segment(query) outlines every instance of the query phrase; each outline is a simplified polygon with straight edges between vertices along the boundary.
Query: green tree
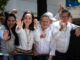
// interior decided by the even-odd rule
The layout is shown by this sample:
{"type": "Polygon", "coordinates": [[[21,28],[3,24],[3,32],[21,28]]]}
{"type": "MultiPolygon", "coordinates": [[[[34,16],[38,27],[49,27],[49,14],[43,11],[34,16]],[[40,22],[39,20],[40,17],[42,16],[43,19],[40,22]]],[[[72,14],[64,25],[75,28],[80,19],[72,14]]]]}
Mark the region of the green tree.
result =
{"type": "Polygon", "coordinates": [[[6,5],[8,1],[9,0],[0,0],[0,11],[4,10],[6,5]]]}

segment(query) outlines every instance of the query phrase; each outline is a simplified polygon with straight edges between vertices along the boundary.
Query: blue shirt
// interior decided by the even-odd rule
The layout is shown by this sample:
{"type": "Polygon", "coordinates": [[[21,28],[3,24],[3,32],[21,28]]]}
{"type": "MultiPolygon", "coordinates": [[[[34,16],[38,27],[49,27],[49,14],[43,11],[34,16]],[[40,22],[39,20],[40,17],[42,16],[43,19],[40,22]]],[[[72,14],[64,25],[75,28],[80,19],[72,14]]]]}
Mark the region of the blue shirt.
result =
{"type": "Polygon", "coordinates": [[[3,36],[4,30],[1,30],[0,28],[0,39],[1,41],[4,37],[3,36]]]}

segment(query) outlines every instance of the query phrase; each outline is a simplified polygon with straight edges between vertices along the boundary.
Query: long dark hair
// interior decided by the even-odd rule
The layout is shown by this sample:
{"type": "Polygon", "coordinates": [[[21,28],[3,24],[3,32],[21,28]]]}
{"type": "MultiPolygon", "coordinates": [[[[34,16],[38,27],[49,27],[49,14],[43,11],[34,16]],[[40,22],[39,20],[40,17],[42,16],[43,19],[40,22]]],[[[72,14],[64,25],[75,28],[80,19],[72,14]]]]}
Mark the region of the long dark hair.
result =
{"type": "Polygon", "coordinates": [[[3,18],[0,19],[4,21],[2,23],[4,26],[6,22],[4,22],[7,20],[9,13],[5,11],[2,11],[0,14],[0,18],[1,16],[5,17],[5,21],[3,18]]]}
{"type": "MultiPolygon", "coordinates": [[[[32,32],[34,29],[34,24],[33,19],[34,21],[34,16],[32,12],[28,11],[24,12],[24,13],[22,17],[21,21],[23,21],[26,14],[31,14],[32,16],[32,22],[29,26],[29,28],[32,32]]],[[[25,24],[23,24],[23,28],[25,28],[25,24]]]]}
{"type": "MultiPolygon", "coordinates": [[[[11,28],[13,35],[14,33],[15,38],[14,42],[15,41],[14,45],[19,45],[19,39],[17,33],[15,32],[16,24],[15,22],[15,24],[12,28],[12,30],[11,28]]],[[[10,30],[7,24],[8,19],[6,21],[5,27],[6,25],[6,28],[9,32],[9,36],[11,36],[10,30]]],[[[14,17],[16,21],[16,16],[14,14],[10,14],[9,13],[8,18],[11,17],[14,17]]]]}

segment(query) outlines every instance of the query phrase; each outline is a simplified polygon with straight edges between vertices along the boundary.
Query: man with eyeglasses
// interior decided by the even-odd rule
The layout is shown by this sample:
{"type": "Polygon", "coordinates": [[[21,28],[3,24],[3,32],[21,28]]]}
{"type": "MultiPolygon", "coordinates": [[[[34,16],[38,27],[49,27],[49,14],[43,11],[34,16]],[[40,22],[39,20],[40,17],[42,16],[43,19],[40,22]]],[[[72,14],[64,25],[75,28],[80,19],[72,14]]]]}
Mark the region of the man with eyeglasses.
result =
{"type": "Polygon", "coordinates": [[[65,55],[68,49],[69,42],[70,38],[70,32],[72,29],[76,29],[78,26],[71,23],[69,21],[70,12],[64,9],[61,13],[60,16],[60,20],[52,24],[52,35],[53,35],[52,39],[56,41],[56,56],[52,59],[55,60],[66,60],[66,55],[65,55]]]}

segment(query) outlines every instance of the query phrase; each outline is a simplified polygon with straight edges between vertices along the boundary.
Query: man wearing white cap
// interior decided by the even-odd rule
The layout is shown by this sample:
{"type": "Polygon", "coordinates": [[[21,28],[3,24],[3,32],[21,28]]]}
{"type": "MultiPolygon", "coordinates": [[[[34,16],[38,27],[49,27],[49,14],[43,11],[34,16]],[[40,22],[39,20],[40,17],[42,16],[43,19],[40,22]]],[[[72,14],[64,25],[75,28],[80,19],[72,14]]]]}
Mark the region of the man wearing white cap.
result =
{"type": "Polygon", "coordinates": [[[51,33],[50,29],[47,28],[50,26],[50,21],[52,17],[53,19],[53,15],[48,15],[53,13],[46,12],[48,13],[46,13],[45,13],[41,16],[40,25],[42,27],[39,27],[39,31],[41,35],[40,36],[40,41],[34,45],[35,49],[36,53],[37,51],[38,59],[36,60],[52,60],[52,56],[56,55],[55,54],[55,48],[56,50],[55,46],[56,48],[55,44],[56,45],[54,40],[54,45],[52,47],[51,42],[51,33]]]}
{"type": "Polygon", "coordinates": [[[51,22],[52,23],[56,21],[57,21],[54,17],[53,13],[49,12],[45,12],[47,13],[42,14],[48,16],[51,22]]]}

